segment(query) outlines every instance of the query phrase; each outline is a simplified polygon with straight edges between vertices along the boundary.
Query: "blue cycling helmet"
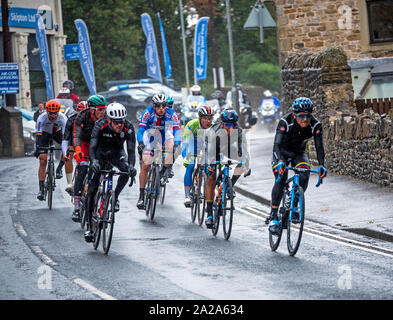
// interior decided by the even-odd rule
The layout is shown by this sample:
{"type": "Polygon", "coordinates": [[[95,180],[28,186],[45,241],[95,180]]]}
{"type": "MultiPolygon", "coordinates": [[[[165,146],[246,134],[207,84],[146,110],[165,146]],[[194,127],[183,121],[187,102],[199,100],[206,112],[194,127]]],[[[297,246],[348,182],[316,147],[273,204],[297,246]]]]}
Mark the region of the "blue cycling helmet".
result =
{"type": "Polygon", "coordinates": [[[300,112],[307,112],[312,113],[314,107],[312,102],[309,98],[305,97],[300,97],[295,99],[292,105],[292,108],[293,112],[297,113],[300,112]]]}
{"type": "Polygon", "coordinates": [[[238,120],[238,116],[237,112],[233,109],[224,109],[221,114],[220,117],[221,121],[225,123],[236,123],[238,120]]]}
{"type": "Polygon", "coordinates": [[[167,101],[166,99],[167,105],[168,107],[172,108],[174,103],[174,101],[172,97],[171,96],[167,96],[167,101]]]}

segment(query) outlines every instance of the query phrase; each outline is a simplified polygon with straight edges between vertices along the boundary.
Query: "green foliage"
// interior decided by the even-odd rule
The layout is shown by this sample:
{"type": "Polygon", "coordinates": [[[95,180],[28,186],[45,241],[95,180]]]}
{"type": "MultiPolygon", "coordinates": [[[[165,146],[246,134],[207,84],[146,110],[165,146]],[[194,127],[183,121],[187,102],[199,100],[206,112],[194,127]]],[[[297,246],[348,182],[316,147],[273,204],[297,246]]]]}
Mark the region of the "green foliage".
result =
{"type": "MultiPolygon", "coordinates": [[[[165,72],[157,14],[159,11],[164,26],[167,45],[172,68],[173,77],[178,85],[185,86],[186,82],[178,5],[178,1],[156,0],[117,0],[97,1],[62,0],[64,34],[67,35],[67,43],[77,43],[77,32],[73,20],[80,18],[84,20],[88,28],[95,72],[97,91],[106,90],[105,83],[109,80],[133,79],[146,77],[145,48],[146,39],[141,26],[141,14],[145,12],[150,14],[153,21],[163,77],[165,77],[165,72]]],[[[256,0],[237,0],[231,1],[232,11],[232,24],[234,44],[235,70],[237,81],[252,85],[259,85],[263,84],[272,89],[279,88],[279,72],[276,34],[275,30],[268,30],[264,31],[265,39],[265,45],[259,44],[259,30],[244,30],[243,26],[256,0]]],[[[231,81],[225,0],[213,0],[214,22],[216,33],[218,60],[218,67],[224,67],[227,87],[231,81]]],[[[69,78],[74,81],[79,95],[88,95],[88,90],[80,68],[79,61],[67,61],[69,78]]],[[[213,58],[211,33],[208,37],[208,79],[199,83],[205,92],[213,92],[213,80],[212,69],[215,65],[213,58]]],[[[193,85],[193,45],[194,29],[187,30],[186,40],[190,80],[193,85]]],[[[201,15],[208,15],[208,0],[194,0],[193,4],[201,15]]],[[[274,15],[273,5],[267,4],[270,12],[274,15]]],[[[183,0],[183,6],[187,5],[188,0],[183,0]]]]}

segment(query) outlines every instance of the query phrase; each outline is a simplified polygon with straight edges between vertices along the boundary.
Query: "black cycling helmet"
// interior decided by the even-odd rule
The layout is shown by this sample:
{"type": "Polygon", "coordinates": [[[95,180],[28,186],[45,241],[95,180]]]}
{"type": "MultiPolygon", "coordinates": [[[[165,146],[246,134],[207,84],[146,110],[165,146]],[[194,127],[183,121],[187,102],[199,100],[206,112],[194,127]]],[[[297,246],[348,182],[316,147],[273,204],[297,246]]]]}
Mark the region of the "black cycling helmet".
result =
{"type": "Polygon", "coordinates": [[[221,114],[220,117],[221,121],[224,123],[236,123],[238,120],[238,116],[237,112],[233,109],[224,109],[221,114]]]}
{"type": "Polygon", "coordinates": [[[292,108],[293,112],[297,113],[300,112],[307,112],[312,113],[314,107],[312,102],[309,98],[305,97],[300,97],[295,99],[292,105],[292,108]]]}
{"type": "Polygon", "coordinates": [[[66,87],[70,89],[70,91],[74,90],[74,85],[73,81],[69,80],[65,80],[67,81],[64,81],[62,87],[66,87]]]}

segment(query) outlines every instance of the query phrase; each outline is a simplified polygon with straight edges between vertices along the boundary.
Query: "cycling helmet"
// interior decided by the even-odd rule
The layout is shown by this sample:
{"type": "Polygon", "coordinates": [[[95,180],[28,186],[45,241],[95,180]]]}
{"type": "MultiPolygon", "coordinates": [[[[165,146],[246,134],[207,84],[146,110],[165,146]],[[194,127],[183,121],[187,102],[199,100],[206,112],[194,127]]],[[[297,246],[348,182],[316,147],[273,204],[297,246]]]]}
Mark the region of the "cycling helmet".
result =
{"type": "Polygon", "coordinates": [[[79,112],[83,110],[88,108],[87,103],[86,101],[81,101],[77,106],[77,112],[79,112]]]}
{"type": "Polygon", "coordinates": [[[162,94],[158,93],[160,94],[155,94],[152,99],[153,105],[157,105],[158,104],[162,105],[166,105],[167,101],[167,99],[165,95],[166,94],[162,94]]]}
{"type": "Polygon", "coordinates": [[[172,97],[170,96],[168,96],[166,102],[168,107],[172,108],[174,103],[174,101],[172,97]]]}
{"type": "Polygon", "coordinates": [[[64,81],[62,86],[65,87],[69,88],[71,91],[74,89],[74,84],[71,80],[67,80],[65,81],[64,81]]]}
{"type": "Polygon", "coordinates": [[[224,109],[221,114],[220,117],[221,121],[225,123],[236,123],[238,120],[238,116],[237,112],[233,109],[224,109]]]}
{"type": "Polygon", "coordinates": [[[126,108],[121,104],[116,102],[114,103],[109,104],[106,110],[106,113],[109,118],[113,120],[122,120],[126,118],[127,114],[126,108]]]}
{"type": "Polygon", "coordinates": [[[272,94],[269,90],[265,90],[264,92],[264,96],[267,98],[271,98],[272,96],[272,94]]]}
{"type": "Polygon", "coordinates": [[[94,96],[90,96],[87,101],[87,104],[89,108],[94,109],[98,108],[99,109],[106,108],[106,98],[101,95],[92,95],[94,96]]]}
{"type": "Polygon", "coordinates": [[[206,116],[210,116],[212,115],[212,111],[210,107],[205,105],[201,107],[200,108],[198,112],[198,116],[201,117],[206,116]]]}
{"type": "Polygon", "coordinates": [[[192,95],[199,95],[201,92],[201,87],[199,85],[195,85],[193,86],[192,86],[190,90],[191,90],[192,95]]]}
{"type": "Polygon", "coordinates": [[[300,97],[296,99],[295,99],[292,105],[292,108],[293,112],[297,113],[300,112],[307,112],[312,113],[313,111],[313,107],[314,107],[312,102],[309,98],[305,97],[300,97]]]}
{"type": "Polygon", "coordinates": [[[237,83],[235,87],[236,87],[237,90],[242,90],[243,88],[243,86],[239,83],[237,83]]]}
{"type": "Polygon", "coordinates": [[[59,112],[61,108],[61,106],[59,102],[54,99],[52,99],[47,102],[45,106],[47,112],[59,112]]]}

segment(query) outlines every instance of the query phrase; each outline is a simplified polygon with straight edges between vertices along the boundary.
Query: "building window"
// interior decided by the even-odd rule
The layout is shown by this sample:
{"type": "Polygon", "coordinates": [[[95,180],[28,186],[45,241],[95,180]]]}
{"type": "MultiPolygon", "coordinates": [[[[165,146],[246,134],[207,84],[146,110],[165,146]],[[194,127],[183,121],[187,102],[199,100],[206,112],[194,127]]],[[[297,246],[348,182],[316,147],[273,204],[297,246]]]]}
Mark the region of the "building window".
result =
{"type": "Polygon", "coordinates": [[[393,1],[389,0],[367,0],[367,8],[369,25],[370,35],[370,43],[393,42],[393,1]]]}

